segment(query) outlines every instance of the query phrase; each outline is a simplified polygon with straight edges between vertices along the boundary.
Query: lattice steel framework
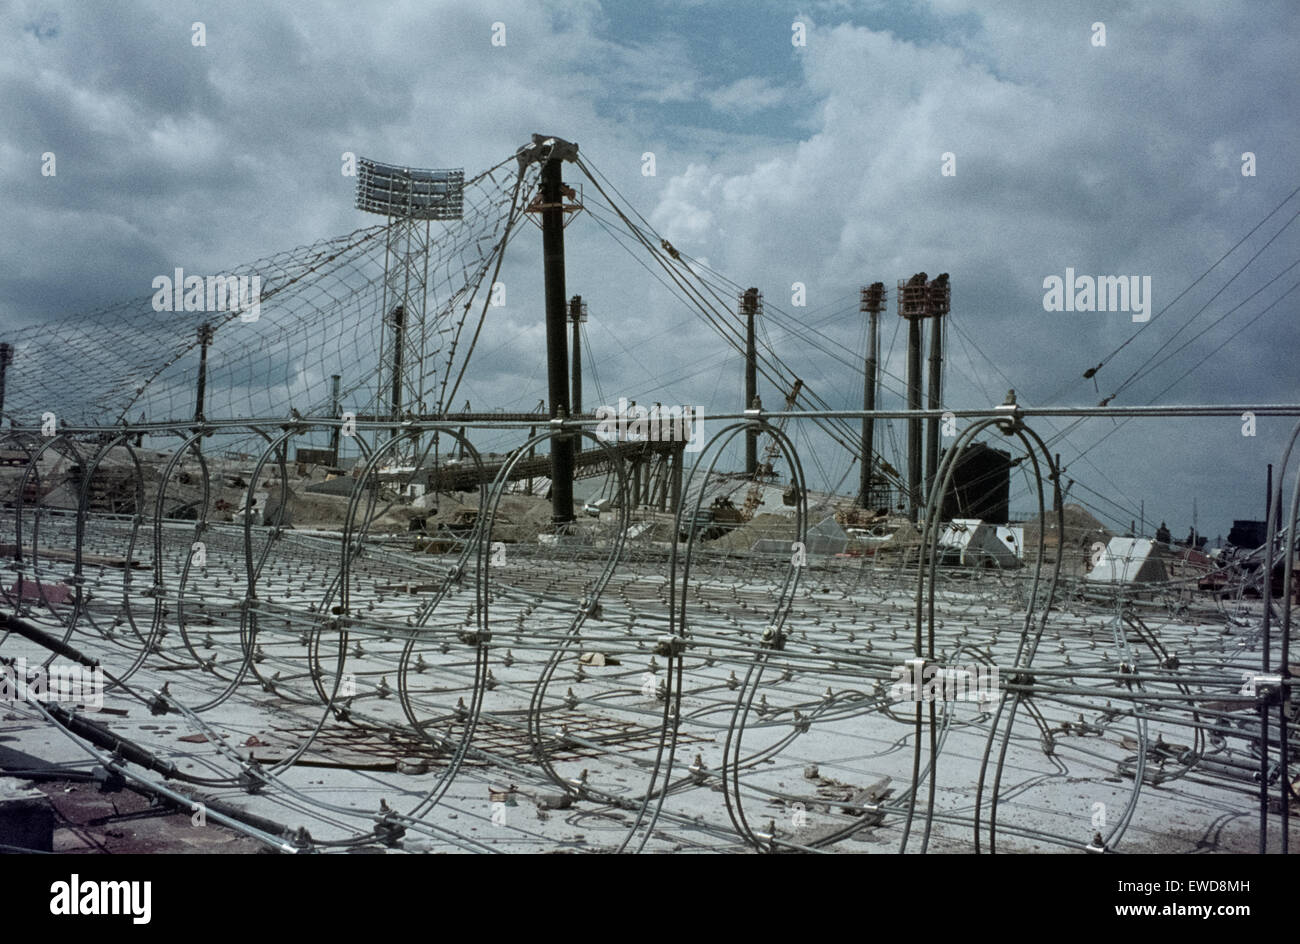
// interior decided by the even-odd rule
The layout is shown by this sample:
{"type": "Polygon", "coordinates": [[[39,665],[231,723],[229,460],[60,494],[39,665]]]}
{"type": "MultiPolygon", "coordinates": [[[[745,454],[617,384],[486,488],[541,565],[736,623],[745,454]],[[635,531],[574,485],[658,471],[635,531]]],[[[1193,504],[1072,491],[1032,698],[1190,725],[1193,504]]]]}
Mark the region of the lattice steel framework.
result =
{"type": "Polygon", "coordinates": [[[430,220],[459,220],[463,212],[464,170],[430,170],[401,167],[360,159],[356,198],[357,208],[388,218],[382,300],[381,360],[374,415],[386,415],[399,422],[406,413],[422,414],[432,410],[426,362],[439,356],[455,326],[428,318],[430,220]]]}

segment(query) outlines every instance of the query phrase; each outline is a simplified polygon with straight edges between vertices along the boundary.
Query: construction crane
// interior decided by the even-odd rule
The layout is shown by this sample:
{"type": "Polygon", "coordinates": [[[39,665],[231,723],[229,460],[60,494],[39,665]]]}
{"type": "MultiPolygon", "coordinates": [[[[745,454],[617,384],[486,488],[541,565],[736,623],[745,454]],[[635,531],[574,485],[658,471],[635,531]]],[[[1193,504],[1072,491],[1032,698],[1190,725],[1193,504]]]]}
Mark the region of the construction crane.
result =
{"type": "MultiPolygon", "coordinates": [[[[776,436],[772,436],[761,460],[756,466],[755,477],[741,512],[741,520],[749,521],[762,500],[762,483],[761,478],[765,469],[770,473],[774,461],[780,450],[780,442],[776,436]]],[[[792,411],[804,383],[797,378],[786,398],[783,413],[792,411]]],[[[782,416],[776,420],[774,425],[777,430],[783,429],[788,417],[782,416]]]]}

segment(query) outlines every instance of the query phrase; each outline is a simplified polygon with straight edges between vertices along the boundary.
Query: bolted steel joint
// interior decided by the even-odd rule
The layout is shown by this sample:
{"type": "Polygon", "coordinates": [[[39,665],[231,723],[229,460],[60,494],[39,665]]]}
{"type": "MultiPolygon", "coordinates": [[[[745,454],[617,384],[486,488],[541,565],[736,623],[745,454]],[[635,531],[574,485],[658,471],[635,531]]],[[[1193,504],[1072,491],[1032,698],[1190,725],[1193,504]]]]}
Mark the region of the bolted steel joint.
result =
{"type": "Polygon", "coordinates": [[[680,656],[686,649],[686,640],[680,636],[670,635],[662,637],[655,643],[654,654],[671,658],[680,656]]]}
{"type": "Polygon", "coordinates": [[[1261,674],[1253,676],[1250,680],[1249,685],[1256,695],[1257,704],[1261,707],[1269,707],[1282,704],[1284,697],[1283,693],[1284,688],[1281,674],[1261,674]]]}

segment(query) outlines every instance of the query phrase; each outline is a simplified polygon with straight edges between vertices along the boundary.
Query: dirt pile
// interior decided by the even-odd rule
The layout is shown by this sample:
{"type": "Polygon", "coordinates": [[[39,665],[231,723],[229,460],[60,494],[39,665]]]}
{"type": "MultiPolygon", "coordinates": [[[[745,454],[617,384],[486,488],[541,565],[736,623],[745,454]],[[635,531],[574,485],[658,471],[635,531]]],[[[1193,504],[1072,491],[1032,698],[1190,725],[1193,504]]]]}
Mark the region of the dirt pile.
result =
{"type": "MultiPolygon", "coordinates": [[[[1046,524],[1043,539],[1046,547],[1057,547],[1063,544],[1067,548],[1089,549],[1094,542],[1107,543],[1113,534],[1080,505],[1068,504],[1063,510],[1065,525],[1063,543],[1058,532],[1057,515],[1051,511],[1045,513],[1046,524]]],[[[1044,528],[1044,521],[1037,516],[1024,524],[1024,547],[1032,551],[1037,545],[1040,533],[1044,528]]]]}

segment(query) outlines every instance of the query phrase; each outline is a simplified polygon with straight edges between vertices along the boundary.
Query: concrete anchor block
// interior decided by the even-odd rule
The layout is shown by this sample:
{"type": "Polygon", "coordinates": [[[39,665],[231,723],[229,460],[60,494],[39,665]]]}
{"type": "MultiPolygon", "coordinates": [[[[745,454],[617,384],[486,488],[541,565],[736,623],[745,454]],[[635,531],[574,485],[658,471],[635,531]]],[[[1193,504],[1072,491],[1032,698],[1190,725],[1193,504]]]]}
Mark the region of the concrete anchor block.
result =
{"type": "Polygon", "coordinates": [[[7,846],[39,852],[52,852],[55,821],[55,812],[52,804],[45,794],[22,781],[11,778],[0,778],[0,835],[7,846]]]}

